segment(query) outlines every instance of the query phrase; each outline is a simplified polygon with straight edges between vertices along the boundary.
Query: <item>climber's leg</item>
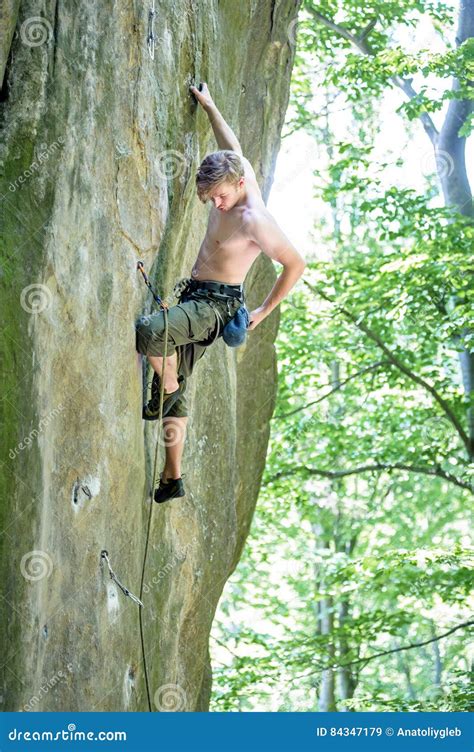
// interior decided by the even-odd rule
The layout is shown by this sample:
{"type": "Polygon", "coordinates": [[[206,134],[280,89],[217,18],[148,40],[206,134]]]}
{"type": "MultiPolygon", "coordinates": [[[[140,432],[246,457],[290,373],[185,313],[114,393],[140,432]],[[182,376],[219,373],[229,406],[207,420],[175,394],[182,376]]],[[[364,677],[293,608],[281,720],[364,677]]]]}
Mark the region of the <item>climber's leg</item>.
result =
{"type": "MultiPolygon", "coordinates": [[[[167,394],[176,391],[178,388],[177,359],[177,354],[176,351],[165,359],[164,382],[164,390],[167,394]]],[[[163,357],[159,356],[154,356],[148,355],[147,357],[154,370],[161,379],[163,366],[163,357]]]]}
{"type": "Polygon", "coordinates": [[[191,342],[198,343],[209,338],[216,328],[216,313],[210,304],[204,301],[187,300],[169,308],[166,313],[162,311],[140,317],[135,324],[136,334],[136,349],[141,353],[149,357],[164,356],[166,346],[166,357],[170,356],[174,353],[177,346],[184,345],[191,342]]]}
{"type": "Polygon", "coordinates": [[[184,485],[181,476],[181,460],[184,447],[186,430],[187,416],[181,417],[168,417],[163,420],[163,438],[165,445],[166,456],[165,465],[160,477],[160,482],[154,493],[154,500],[158,503],[162,503],[168,500],[181,497],[185,495],[184,485]]]}
{"type": "Polygon", "coordinates": [[[199,348],[199,342],[208,338],[216,328],[216,313],[209,303],[202,301],[188,300],[168,309],[167,314],[163,311],[140,317],[136,323],[136,346],[138,351],[147,356],[155,372],[151,390],[151,400],[142,408],[142,417],[146,420],[157,420],[160,415],[161,371],[166,348],[165,374],[163,389],[166,394],[163,400],[163,418],[169,414],[173,404],[179,399],[185,376],[180,377],[179,354],[176,358],[176,352],[189,346],[199,348]]]}
{"type": "Polygon", "coordinates": [[[166,459],[162,474],[162,480],[167,481],[171,479],[176,479],[181,477],[181,462],[185,442],[186,428],[188,417],[171,417],[167,416],[163,421],[162,440],[165,446],[166,459]]]}
{"type": "Polygon", "coordinates": [[[161,405],[161,379],[155,371],[152,381],[151,390],[151,398],[146,405],[143,406],[142,413],[143,420],[155,420],[159,419],[160,415],[164,418],[169,414],[173,406],[179,399],[183,387],[184,389],[184,377],[180,375],[177,378],[177,388],[171,387],[171,391],[168,391],[165,384],[162,406],[161,405]]]}
{"type": "Polygon", "coordinates": [[[142,419],[147,420],[155,420],[159,418],[162,409],[162,416],[166,416],[179,395],[180,384],[178,384],[176,342],[186,336],[185,322],[187,318],[177,305],[167,311],[166,316],[164,311],[160,311],[154,314],[140,317],[136,323],[136,349],[147,357],[155,373],[153,378],[151,392],[151,400],[142,407],[142,419]],[[160,407],[161,399],[161,379],[164,363],[164,393],[162,407],[160,407]],[[167,356],[164,362],[165,349],[167,356]],[[166,329],[168,336],[166,340],[166,329]]]}
{"type": "Polygon", "coordinates": [[[163,420],[163,426],[162,439],[165,445],[166,458],[159,485],[155,490],[154,499],[159,503],[186,495],[181,474],[181,462],[185,441],[188,410],[186,390],[188,377],[190,377],[197,361],[201,359],[206,351],[206,347],[191,343],[177,348],[178,358],[178,378],[180,382],[178,397],[163,420]]]}

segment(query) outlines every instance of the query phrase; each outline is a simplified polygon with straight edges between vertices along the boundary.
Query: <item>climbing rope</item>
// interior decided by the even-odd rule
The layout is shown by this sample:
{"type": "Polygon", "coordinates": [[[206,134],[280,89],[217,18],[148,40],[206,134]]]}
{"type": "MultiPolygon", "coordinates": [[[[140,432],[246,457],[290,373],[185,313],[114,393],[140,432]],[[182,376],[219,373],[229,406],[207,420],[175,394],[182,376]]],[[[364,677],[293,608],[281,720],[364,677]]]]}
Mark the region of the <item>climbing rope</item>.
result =
{"type": "MultiPolygon", "coordinates": [[[[151,527],[151,523],[154,504],[154,493],[158,460],[158,453],[160,437],[160,433],[162,429],[164,389],[164,374],[167,351],[168,329],[168,306],[158,295],[154,290],[148,279],[143,267],[143,263],[139,261],[136,266],[141,273],[147,286],[150,290],[156,303],[160,306],[164,313],[165,331],[165,340],[162,364],[160,391],[160,402],[158,424],[158,431],[155,450],[152,479],[152,495],[148,519],[144,555],[142,567],[140,586],[140,600],[143,596],[144,580],[151,527]]],[[[142,610],[140,608],[139,615],[140,632],[145,680],[148,704],[150,713],[152,710],[149,681],[145,649],[142,610]]]]}
{"type": "MultiPolygon", "coordinates": [[[[151,292],[154,300],[163,311],[165,327],[164,334],[165,343],[162,364],[160,391],[160,404],[159,408],[158,429],[153,465],[152,484],[152,496],[148,518],[145,545],[140,584],[140,605],[143,605],[141,601],[143,594],[144,582],[151,527],[152,515],[154,506],[153,501],[157,470],[158,460],[158,453],[160,438],[160,433],[162,429],[164,393],[164,372],[167,353],[168,331],[168,306],[160,297],[153,288],[144,270],[143,264],[140,260],[137,264],[137,268],[141,273],[145,283],[151,292]]],[[[139,613],[140,634],[145,680],[149,711],[153,712],[151,703],[150,686],[146,658],[142,608],[139,613]]],[[[224,323],[216,307],[211,304],[217,318],[218,324],[214,341],[219,334],[219,322],[224,323]]],[[[128,591],[127,594],[131,595],[128,591]]]]}

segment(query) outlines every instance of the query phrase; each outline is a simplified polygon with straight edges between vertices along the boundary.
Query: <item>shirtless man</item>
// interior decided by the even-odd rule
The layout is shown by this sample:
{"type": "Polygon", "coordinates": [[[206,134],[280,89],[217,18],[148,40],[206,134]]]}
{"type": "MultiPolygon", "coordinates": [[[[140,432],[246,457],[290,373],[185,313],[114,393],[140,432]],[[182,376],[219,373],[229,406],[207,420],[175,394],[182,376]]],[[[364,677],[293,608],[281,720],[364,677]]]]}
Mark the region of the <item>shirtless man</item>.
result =
{"type": "Polygon", "coordinates": [[[283,270],[263,303],[250,312],[249,331],[255,329],[288,294],[305,270],[304,260],[285,235],[265,206],[252,165],[243,155],[239,141],[215,105],[205,82],[199,89],[191,85],[190,90],[208,115],[220,151],[208,155],[202,162],[196,177],[198,196],[202,202],[211,201],[207,230],[191,273],[193,277],[183,280],[186,288],[179,304],[168,310],[168,348],[163,371],[163,356],[155,353],[164,353],[164,312],[137,321],[137,349],[147,356],[155,372],[152,399],[144,410],[144,419],[156,419],[161,374],[164,382],[163,421],[166,449],[166,461],[154,499],[159,502],[185,495],[181,474],[181,461],[184,445],[187,417],[184,393],[186,378],[209,344],[202,343],[222,333],[216,320],[221,315],[221,325],[228,323],[245,300],[243,282],[252,264],[262,251],[283,266],[283,270]]]}

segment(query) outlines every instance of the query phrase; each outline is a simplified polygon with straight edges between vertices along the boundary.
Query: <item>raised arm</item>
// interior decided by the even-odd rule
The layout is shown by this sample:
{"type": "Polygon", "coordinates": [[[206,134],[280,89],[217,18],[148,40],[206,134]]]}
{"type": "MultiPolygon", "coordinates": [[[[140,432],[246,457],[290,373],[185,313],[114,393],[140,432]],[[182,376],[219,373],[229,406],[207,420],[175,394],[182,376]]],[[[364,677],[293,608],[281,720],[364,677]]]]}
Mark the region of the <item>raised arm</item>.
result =
{"type": "Polygon", "coordinates": [[[208,116],[216,138],[219,149],[227,149],[232,150],[241,155],[242,151],[240,144],[236,136],[219,111],[214,102],[210,94],[207,84],[204,81],[201,85],[201,91],[194,86],[190,86],[190,90],[206,112],[208,116]]]}

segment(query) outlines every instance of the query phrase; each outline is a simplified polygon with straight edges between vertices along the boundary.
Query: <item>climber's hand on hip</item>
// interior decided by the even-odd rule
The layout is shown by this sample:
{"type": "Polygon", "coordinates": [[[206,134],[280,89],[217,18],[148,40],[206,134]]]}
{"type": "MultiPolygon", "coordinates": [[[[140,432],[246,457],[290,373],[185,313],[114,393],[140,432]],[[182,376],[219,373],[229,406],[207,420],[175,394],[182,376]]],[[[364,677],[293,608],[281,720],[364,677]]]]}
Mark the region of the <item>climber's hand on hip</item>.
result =
{"type": "Polygon", "coordinates": [[[206,83],[203,82],[199,85],[201,86],[201,90],[192,85],[190,88],[191,91],[202,106],[206,111],[214,106],[215,106],[206,83]]]}
{"type": "Polygon", "coordinates": [[[250,322],[248,327],[248,331],[255,329],[258,324],[269,314],[262,307],[258,307],[249,313],[250,322]]]}

